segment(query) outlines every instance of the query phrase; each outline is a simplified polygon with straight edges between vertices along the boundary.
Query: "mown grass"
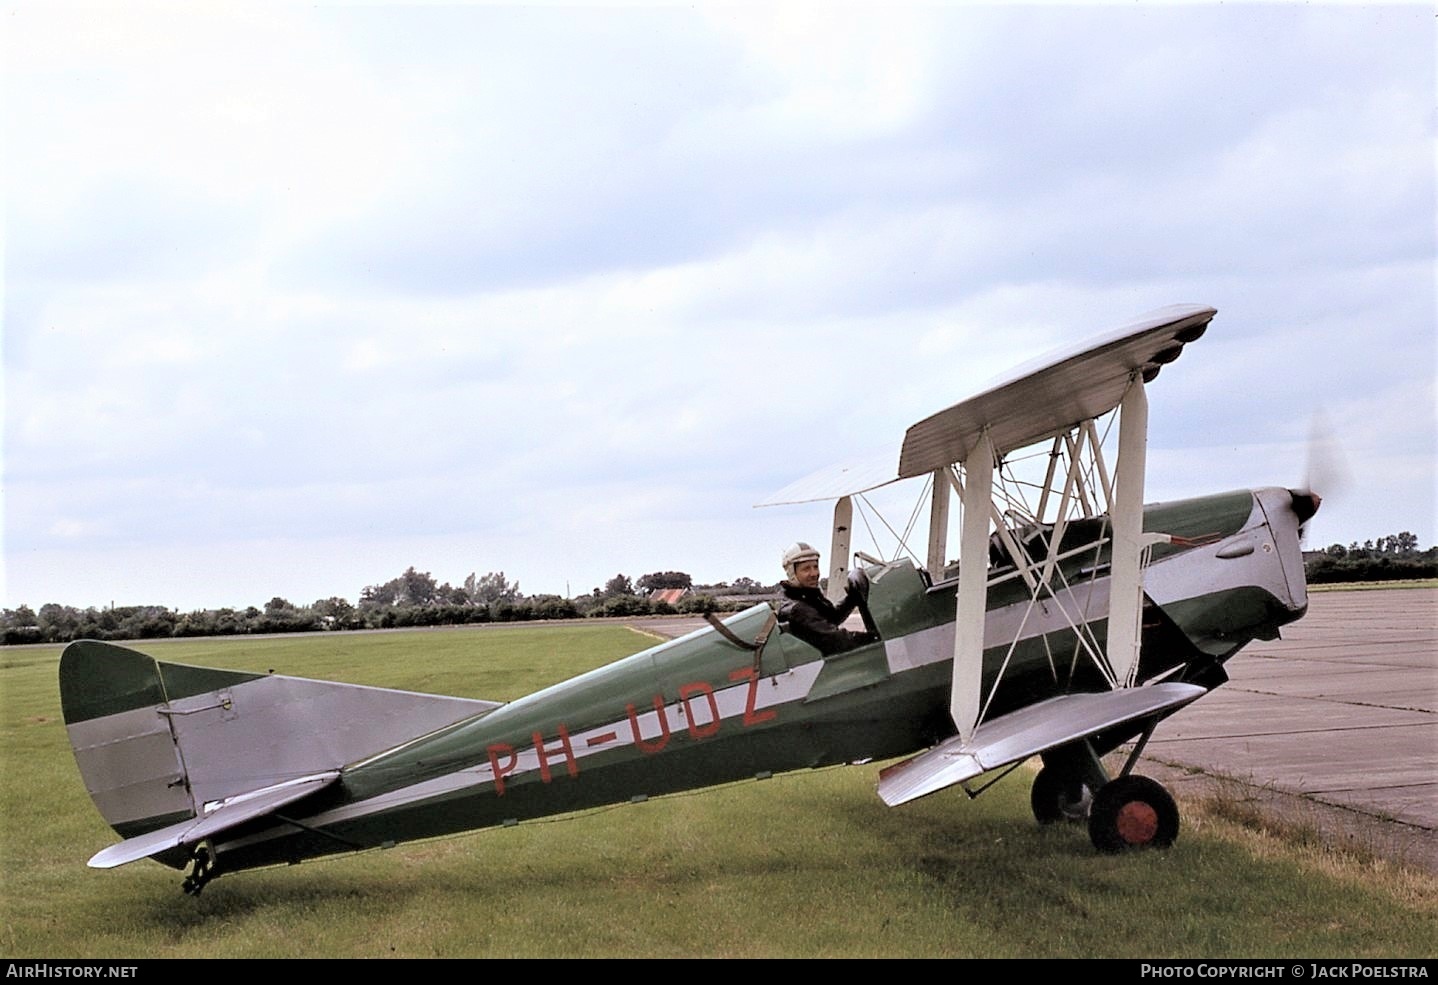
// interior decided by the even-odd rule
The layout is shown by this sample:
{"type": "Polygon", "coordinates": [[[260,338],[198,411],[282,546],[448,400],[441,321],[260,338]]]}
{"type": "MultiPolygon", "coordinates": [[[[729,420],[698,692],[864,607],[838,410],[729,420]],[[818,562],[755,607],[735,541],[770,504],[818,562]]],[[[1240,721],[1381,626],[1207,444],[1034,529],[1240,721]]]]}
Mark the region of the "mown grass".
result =
{"type": "MultiPolygon", "coordinates": [[[[1080,828],[1038,828],[1027,811],[1028,772],[1019,770],[974,802],[955,789],[892,811],[876,800],[873,765],[784,776],[584,814],[301,865],[223,876],[196,899],[179,893],[180,873],[146,861],[105,872],[86,868],[85,859],[116,839],[95,813],[76,773],[59,713],[55,673],[59,647],[0,650],[0,727],[3,731],[3,909],[0,913],[0,952],[10,957],[914,957],[1432,957],[1438,950],[1438,884],[1430,877],[1320,850],[1214,811],[1192,811],[1178,845],[1166,852],[1099,857],[1080,828]]],[[[446,630],[276,639],[169,641],[144,646],[163,659],[506,700],[653,643],[617,625],[446,630]]]]}

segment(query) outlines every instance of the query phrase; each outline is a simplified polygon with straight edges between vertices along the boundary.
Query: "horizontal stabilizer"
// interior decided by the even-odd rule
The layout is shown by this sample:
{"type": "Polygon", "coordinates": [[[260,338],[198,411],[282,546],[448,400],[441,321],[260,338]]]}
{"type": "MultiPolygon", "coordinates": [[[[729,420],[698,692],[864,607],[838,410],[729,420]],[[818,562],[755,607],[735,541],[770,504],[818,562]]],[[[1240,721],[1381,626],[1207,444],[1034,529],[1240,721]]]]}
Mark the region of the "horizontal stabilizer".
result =
{"type": "Polygon", "coordinates": [[[127,840],[103,850],[89,860],[89,867],[109,868],[152,856],[181,846],[195,844],[216,834],[272,812],[331,784],[340,776],[339,770],[327,772],[283,782],[263,789],[233,796],[223,801],[206,804],[202,815],[127,840]]]}
{"type": "Polygon", "coordinates": [[[1207,689],[1198,685],[1170,682],[1145,687],[1065,695],[1031,705],[979,725],[968,743],[955,736],[917,756],[881,771],[878,794],[887,806],[897,806],[1053,748],[1091,736],[1120,725],[1178,709],[1207,693],[1207,689]]]}

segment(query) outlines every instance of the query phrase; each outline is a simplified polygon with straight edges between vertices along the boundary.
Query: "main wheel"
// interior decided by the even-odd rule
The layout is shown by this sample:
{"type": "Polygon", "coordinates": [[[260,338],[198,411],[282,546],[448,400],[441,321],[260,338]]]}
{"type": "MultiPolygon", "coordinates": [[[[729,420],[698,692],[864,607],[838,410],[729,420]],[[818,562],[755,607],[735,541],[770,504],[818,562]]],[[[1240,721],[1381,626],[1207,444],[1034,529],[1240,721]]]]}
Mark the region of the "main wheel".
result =
{"type": "Polygon", "coordinates": [[[1047,825],[1058,822],[1081,823],[1088,815],[1092,799],[1091,791],[1081,780],[1046,766],[1035,777],[1031,790],[1031,809],[1038,823],[1047,825]]]}
{"type": "Polygon", "coordinates": [[[1097,791],[1089,815],[1089,831],[1092,842],[1099,851],[1111,853],[1142,847],[1167,847],[1173,843],[1179,831],[1179,813],[1173,798],[1163,786],[1149,778],[1137,775],[1117,777],[1097,791]]]}

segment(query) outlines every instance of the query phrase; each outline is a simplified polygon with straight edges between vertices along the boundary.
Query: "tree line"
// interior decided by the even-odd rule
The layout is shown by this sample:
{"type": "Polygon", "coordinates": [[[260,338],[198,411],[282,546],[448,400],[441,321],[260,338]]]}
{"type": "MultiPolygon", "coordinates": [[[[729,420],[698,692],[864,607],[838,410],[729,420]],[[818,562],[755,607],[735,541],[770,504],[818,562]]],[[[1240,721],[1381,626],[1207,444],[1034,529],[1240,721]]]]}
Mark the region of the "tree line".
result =
{"type": "Polygon", "coordinates": [[[1409,531],[1404,531],[1359,544],[1355,541],[1347,546],[1335,543],[1321,551],[1305,554],[1305,569],[1309,583],[1314,584],[1420,579],[1438,577],[1438,545],[1421,552],[1417,537],[1409,531]]]}
{"type": "Polygon", "coordinates": [[[25,605],[0,611],[0,639],[4,644],[64,643],[79,639],[120,640],[338,631],[476,624],[543,620],[737,611],[762,598],[777,595],[778,584],[766,586],[744,576],[731,583],[695,585],[688,574],[674,571],[654,572],[633,580],[621,573],[589,593],[571,599],[552,594],[526,595],[501,572],[469,575],[460,587],[438,582],[431,574],[412,567],[389,581],[363,587],[356,604],[337,596],[298,606],[279,596],[259,607],[204,609],[183,613],[165,606],[147,605],[81,609],[56,603],[43,604],[38,612],[25,605]],[[686,590],[672,603],[651,596],[666,587],[686,590]]]}
{"type": "MultiPolygon", "coordinates": [[[[777,597],[779,586],[741,577],[730,583],[695,585],[688,573],[673,571],[652,572],[634,580],[621,573],[586,594],[571,598],[550,594],[527,596],[502,571],[469,575],[459,587],[443,583],[411,566],[391,580],[363,587],[357,605],[337,596],[300,606],[278,596],[259,607],[207,609],[182,613],[164,606],[148,605],[81,609],[55,603],[42,604],[38,612],[25,605],[0,611],[0,643],[67,643],[76,639],[118,640],[440,626],[597,617],[621,617],[736,611],[762,599],[777,597]],[[683,594],[674,602],[657,599],[656,593],[665,589],[683,589],[683,594]]],[[[1336,544],[1304,555],[1308,583],[1312,584],[1438,578],[1438,546],[1420,552],[1416,536],[1406,531],[1347,546],[1336,544]]]]}

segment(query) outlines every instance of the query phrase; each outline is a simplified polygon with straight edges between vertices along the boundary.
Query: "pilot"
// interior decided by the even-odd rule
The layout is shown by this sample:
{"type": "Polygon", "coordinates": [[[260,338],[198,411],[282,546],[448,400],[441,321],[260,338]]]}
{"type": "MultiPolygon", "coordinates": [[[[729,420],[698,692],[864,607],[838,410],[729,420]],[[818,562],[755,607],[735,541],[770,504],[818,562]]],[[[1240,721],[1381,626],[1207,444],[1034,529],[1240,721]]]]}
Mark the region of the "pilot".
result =
{"type": "Polygon", "coordinates": [[[779,618],[787,622],[793,635],[815,647],[826,656],[847,651],[875,641],[876,637],[872,633],[846,630],[841,625],[849,614],[859,605],[867,591],[867,577],[862,570],[855,570],[848,576],[844,600],[837,607],[819,590],[820,572],[820,553],[805,542],[796,542],[783,553],[782,562],[787,579],[780,586],[785,599],[779,608],[779,618]]]}

